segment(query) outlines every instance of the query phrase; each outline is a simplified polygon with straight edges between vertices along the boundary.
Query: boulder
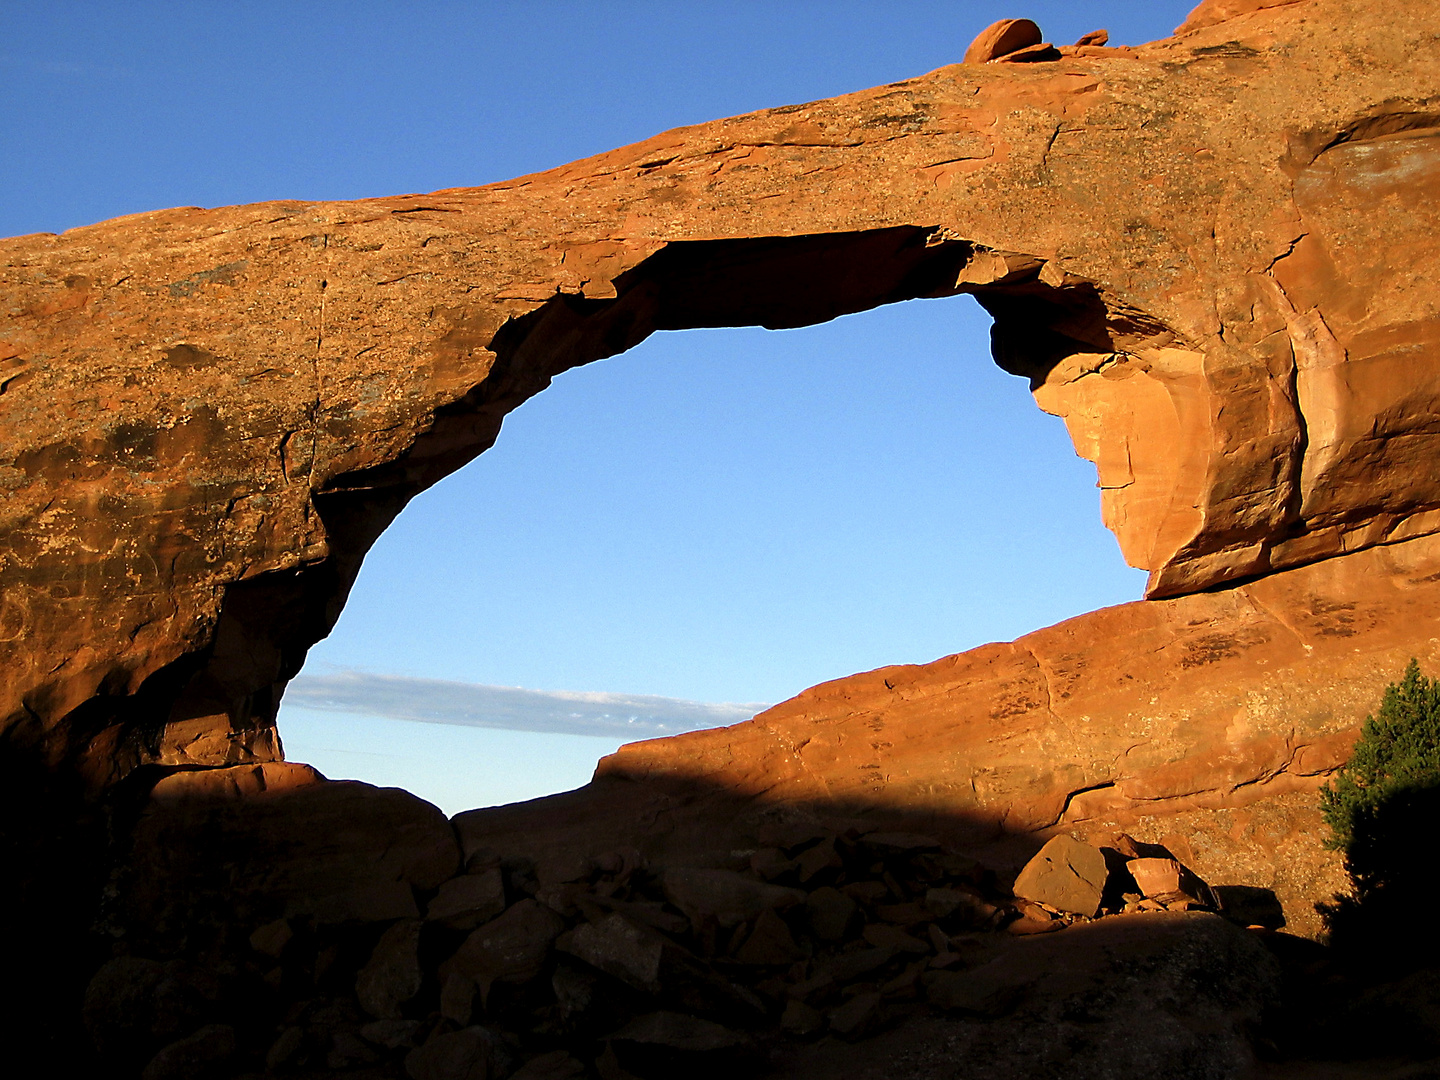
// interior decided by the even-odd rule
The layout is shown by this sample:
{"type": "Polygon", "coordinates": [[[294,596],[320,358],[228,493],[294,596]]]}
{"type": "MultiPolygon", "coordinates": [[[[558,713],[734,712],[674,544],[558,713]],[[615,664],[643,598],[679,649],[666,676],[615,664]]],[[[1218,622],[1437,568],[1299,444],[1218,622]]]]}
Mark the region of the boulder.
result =
{"type": "Polygon", "coordinates": [[[728,928],[755,917],[767,910],[783,909],[807,902],[807,895],[804,891],[760,882],[729,870],[679,867],[665,870],[661,878],[666,898],[689,917],[698,930],[709,918],[715,920],[719,926],[728,928]]]}
{"type": "Polygon", "coordinates": [[[863,940],[873,947],[911,954],[928,954],[932,949],[928,943],[917,938],[894,926],[876,923],[866,926],[862,934],[863,940]]]}
{"type": "Polygon", "coordinates": [[[895,949],[879,946],[848,951],[816,963],[816,975],[835,983],[845,983],[883,968],[895,957],[895,949]]]}
{"type": "Polygon", "coordinates": [[[276,914],[323,924],[382,923],[419,917],[414,890],[433,890],[459,869],[459,850],[452,828],[441,810],[407,792],[350,781],[319,781],[251,789],[240,784],[223,769],[208,772],[215,782],[175,789],[162,782],[137,824],[117,903],[127,922],[155,936],[156,947],[166,948],[207,926],[217,932],[239,918],[258,922],[276,914]]]}
{"type": "Polygon", "coordinates": [[[808,1005],[804,1001],[790,997],[786,1002],[780,1021],[781,1030],[788,1034],[799,1037],[804,1037],[816,1034],[824,1030],[828,1022],[823,1012],[808,1005]]]}
{"type": "Polygon", "coordinates": [[[1037,24],[1030,19],[1002,19],[990,25],[977,36],[965,52],[963,62],[967,64],[980,64],[1003,57],[1010,53],[1042,43],[1042,34],[1037,24]]]}
{"type": "Polygon", "coordinates": [[[796,869],[797,865],[795,861],[787,857],[782,850],[772,847],[758,849],[750,858],[751,869],[766,881],[772,881],[796,869]]]}
{"type": "Polygon", "coordinates": [[[400,1018],[402,1019],[377,1020],[363,1025],[359,1030],[360,1036],[373,1044],[392,1050],[404,1046],[413,1046],[414,1041],[422,1026],[418,1020],[400,1018]]]}
{"type": "Polygon", "coordinates": [[[1016,896],[1060,910],[1091,917],[1098,914],[1108,875],[1105,857],[1099,849],[1062,833],[1050,839],[1022,869],[1012,888],[1016,896]]]}
{"type": "Polygon", "coordinates": [[[483,1027],[475,1026],[448,1033],[436,1034],[423,1045],[409,1052],[404,1061],[405,1071],[410,1080],[492,1080],[496,1074],[497,1040],[494,1034],[483,1027]]]}
{"type": "Polygon", "coordinates": [[[1200,907],[1217,907],[1216,902],[1208,886],[1178,861],[1172,858],[1135,858],[1126,863],[1126,868],[1144,897],[1158,901],[1167,906],[1190,904],[1200,907]]]}
{"type": "Polygon", "coordinates": [[[250,935],[249,942],[254,950],[272,959],[279,959],[285,948],[294,937],[294,932],[288,920],[282,918],[271,921],[259,927],[250,935]]]}
{"type": "Polygon", "coordinates": [[[1211,888],[1221,914],[1231,921],[1243,926],[1259,926],[1269,930],[1278,930],[1286,924],[1284,909],[1272,890],[1254,886],[1230,885],[1211,888]]]}
{"type": "Polygon", "coordinates": [[[817,883],[813,880],[825,871],[841,868],[844,864],[834,840],[827,838],[820,843],[808,848],[795,857],[795,863],[799,882],[812,886],[817,883]]]}
{"type": "Polygon", "coordinates": [[[551,910],[528,898],[515,903],[501,915],[473,931],[454,954],[438,968],[442,981],[453,974],[472,979],[486,995],[494,982],[525,983],[539,975],[554,942],[565,929],[563,920],[551,910]]]}
{"type": "Polygon", "coordinates": [[[472,1016],[474,999],[478,988],[474,979],[452,971],[444,980],[440,988],[439,1011],[443,1018],[461,1027],[468,1025],[472,1016]]]}
{"type": "Polygon", "coordinates": [[[585,923],[561,935],[556,942],[556,948],[637,989],[656,993],[661,989],[660,976],[662,959],[667,943],[661,936],[615,913],[593,923],[585,923]]]}
{"type": "Polygon", "coordinates": [[[226,1075],[237,1050],[236,1033],[232,1025],[212,1024],[201,1028],[185,1038],[172,1043],[160,1050],[143,1069],[140,1080],[205,1080],[226,1075]]]}
{"type": "Polygon", "coordinates": [[[455,930],[469,930],[498,916],[506,908],[506,897],[502,871],[498,866],[476,873],[467,873],[443,882],[436,896],[427,905],[425,919],[455,930]]]}
{"type": "Polygon", "coordinates": [[[812,933],[821,941],[832,942],[839,941],[847,936],[860,916],[859,906],[853,898],[833,887],[825,886],[810,893],[806,901],[806,911],[812,933]]]}
{"type": "Polygon", "coordinates": [[[878,1023],[880,1019],[882,996],[879,992],[869,991],[857,994],[844,1004],[830,1011],[828,1015],[828,1026],[830,1031],[844,1039],[858,1039],[869,1033],[878,1023]]]}
{"type": "Polygon", "coordinates": [[[377,1019],[398,1019],[401,1007],[419,992],[423,979],[419,953],[421,921],[412,919],[396,922],[382,934],[367,963],[358,974],[355,987],[357,999],[364,1010],[377,1019]]]}
{"type": "Polygon", "coordinates": [[[265,1068],[273,1073],[287,1066],[302,1048],[305,1041],[305,1029],[297,1025],[290,1025],[283,1028],[268,1048],[264,1058],[265,1068]]]}
{"type": "Polygon", "coordinates": [[[764,966],[787,965],[805,958],[805,952],[797,945],[788,925],[772,910],[765,910],[756,918],[753,928],[735,953],[735,957],[741,964],[764,966]]]}
{"type": "Polygon", "coordinates": [[[192,1030],[213,1007],[219,991],[213,979],[204,972],[180,961],[163,962],[138,956],[119,956],[108,961],[95,973],[84,993],[82,1012],[84,1024],[102,1060],[116,1064],[133,1063],[136,1068],[161,1047],[192,1030]]]}

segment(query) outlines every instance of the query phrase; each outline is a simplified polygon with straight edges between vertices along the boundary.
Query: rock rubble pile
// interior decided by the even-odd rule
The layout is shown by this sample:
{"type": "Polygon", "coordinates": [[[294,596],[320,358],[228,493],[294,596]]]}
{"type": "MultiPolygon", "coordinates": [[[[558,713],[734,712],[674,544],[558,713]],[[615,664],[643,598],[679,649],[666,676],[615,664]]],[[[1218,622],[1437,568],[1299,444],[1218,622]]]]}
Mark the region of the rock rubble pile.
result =
{"type": "MultiPolygon", "coordinates": [[[[996,1020],[1015,1010],[1033,979],[1017,978],[1005,952],[1021,938],[1144,911],[1226,910],[1224,890],[1213,890],[1161,848],[1120,836],[1102,848],[1059,834],[1039,850],[1008,890],[995,870],[924,835],[801,829],[757,849],[732,853],[728,865],[650,867],[635,849],[602,853],[549,881],[529,861],[484,850],[473,853],[461,873],[426,891],[409,913],[358,903],[336,912],[290,899],[289,914],[254,927],[232,955],[199,955],[185,942],[165,961],[122,954],[102,967],[88,989],[84,1015],[102,1058],[149,1080],[236,1074],[407,1076],[414,1080],[526,1080],[733,1075],[760,1071],[789,1044],[824,1037],[857,1042],[922,1012],[996,1020]]],[[[1250,922],[1254,911],[1242,904],[1231,921],[1250,922]]]]}

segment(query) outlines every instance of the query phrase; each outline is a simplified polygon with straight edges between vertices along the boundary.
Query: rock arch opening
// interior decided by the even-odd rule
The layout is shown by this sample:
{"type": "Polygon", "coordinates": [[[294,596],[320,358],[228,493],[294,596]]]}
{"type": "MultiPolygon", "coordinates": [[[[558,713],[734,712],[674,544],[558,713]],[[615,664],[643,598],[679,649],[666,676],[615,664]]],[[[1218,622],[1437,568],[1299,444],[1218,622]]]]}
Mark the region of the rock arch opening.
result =
{"type": "MultiPolygon", "coordinates": [[[[147,766],[170,768],[269,760],[279,752],[273,729],[280,696],[312,645],[333,627],[367,549],[413,496],[492,446],[505,415],[570,368],[623,352],[657,330],[726,326],[800,327],[899,301],[971,294],[994,316],[993,351],[1004,369],[1027,376],[1043,406],[1065,416],[1082,456],[1098,459],[1106,517],[1131,564],[1164,566],[1195,529],[1171,504],[1193,502],[1177,485],[1171,450],[1179,433],[1175,426],[1128,430],[1126,407],[1114,408],[1115,388],[1144,387],[1173,419],[1173,387],[1196,375],[1162,370],[1167,356],[1194,357],[1166,324],[1035,255],[996,249],[933,226],[902,226],[810,235],[680,241],[656,245],[593,244],[565,254],[566,280],[540,297],[524,283],[502,289],[496,303],[431,310],[438,331],[425,358],[435,383],[463,379],[469,389],[444,394],[401,452],[367,455],[380,463],[345,469],[352,439],[374,439],[362,400],[345,413],[310,413],[311,430],[286,433],[279,450],[288,495],[309,470],[308,499],[287,513],[302,516],[309,549],[217,587],[222,598],[214,622],[201,621],[168,663],[97,665],[95,682],[72,678],[56,685],[64,695],[48,702],[45,688],[30,693],[27,726],[52,758],[75,762],[90,783],[104,786],[147,766]],[[1122,461],[1104,460],[1100,425],[1121,433],[1122,461]],[[330,476],[316,475],[320,440],[329,440],[330,476]],[[66,698],[79,699],[58,725],[44,717],[66,698]]],[[[326,311],[337,320],[342,295],[321,278],[316,343],[324,347],[326,311]]],[[[269,509],[260,521],[281,520],[286,512],[269,509]]],[[[391,213],[433,212],[424,205],[391,213]]]]}
{"type": "MultiPolygon", "coordinates": [[[[558,292],[480,341],[464,310],[455,313],[440,348],[489,351],[494,357],[484,382],[442,410],[409,453],[384,467],[338,477],[316,492],[315,506],[325,526],[333,555],[308,599],[267,595],[257,602],[277,611],[288,603],[297,616],[288,621],[289,639],[276,641],[268,659],[277,666],[274,682],[245,698],[232,729],[274,718],[283,684],[298,671],[306,650],[332,626],[366,549],[412,496],[494,444],[502,417],[566,370],[624,352],[657,331],[750,325],[779,330],[808,326],[872,308],[914,299],[973,295],[993,318],[991,350],[1003,369],[1026,378],[1041,395],[1054,372],[1066,373],[1053,411],[1064,412],[1063,388],[1081,375],[1123,362],[1126,349],[1167,347],[1177,336],[1158,320],[1107,300],[1096,285],[1047,268],[1045,259],[991,249],[936,228],[915,226],[823,235],[673,242],[608,278],[581,279],[574,292],[558,292]]],[[[191,683],[180,710],[198,686],[209,690],[206,707],[188,712],[204,716],[220,696],[213,691],[236,666],[221,634],[208,668],[191,683]]],[[[236,619],[245,609],[247,592],[264,585],[240,585],[236,619]]],[[[1106,493],[1111,499],[1134,485],[1133,469],[1125,484],[1106,493]]],[[[1084,427],[1077,447],[1085,454],[1084,427]]]]}
{"type": "MultiPolygon", "coordinates": [[[[821,681],[898,662],[922,662],[1138,596],[1143,577],[1126,570],[1098,518],[1093,466],[1074,457],[1062,423],[1036,409],[1020,380],[990,363],[986,312],[961,297],[901,303],[798,330],[720,329],[657,333],[622,356],[567,373],[508,417],[495,447],[408,507],[370,553],[336,630],[312,652],[278,719],[288,758],[316,765],[327,775],[407,787],[449,810],[483,804],[523,786],[496,772],[521,744],[538,757],[588,749],[566,788],[585,782],[597,756],[614,748],[551,735],[593,733],[625,742],[679,732],[669,714],[676,702],[651,702],[629,730],[614,732],[588,713],[553,728],[551,691],[597,691],[711,702],[779,702],[821,681]],[[515,734],[417,727],[382,717],[519,727],[515,734]],[[494,687],[532,687],[526,707],[494,687]]],[[[696,725],[732,724],[761,708],[700,717],[696,725]]],[[[531,769],[533,784],[554,783],[543,769],[531,769]]],[[[524,784],[531,796],[557,790],[524,784]]]]}

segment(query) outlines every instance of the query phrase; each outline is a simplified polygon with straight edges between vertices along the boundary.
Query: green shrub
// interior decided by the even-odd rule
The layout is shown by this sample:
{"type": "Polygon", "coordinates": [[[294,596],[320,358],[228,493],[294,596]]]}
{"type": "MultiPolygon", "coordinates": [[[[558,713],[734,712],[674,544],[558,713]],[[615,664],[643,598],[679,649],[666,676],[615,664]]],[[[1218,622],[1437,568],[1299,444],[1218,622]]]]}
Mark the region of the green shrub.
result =
{"type": "Polygon", "coordinates": [[[1430,680],[1421,675],[1416,659],[1410,661],[1401,680],[1386,687],[1378,714],[1368,716],[1348,762],[1321,791],[1322,815],[1332,834],[1327,846],[1352,854],[1358,830],[1386,804],[1403,793],[1440,785],[1440,680],[1430,680]]]}
{"type": "Polygon", "coordinates": [[[1350,881],[1349,893],[1317,905],[1336,953],[1372,978],[1389,978],[1440,962],[1440,936],[1417,930],[1417,913],[1429,910],[1434,894],[1432,851],[1440,831],[1440,680],[1425,679],[1412,658],[1401,680],[1386,687],[1378,713],[1367,718],[1349,761],[1322,790],[1322,812],[1332,834],[1328,845],[1343,852],[1345,869],[1350,881]]]}

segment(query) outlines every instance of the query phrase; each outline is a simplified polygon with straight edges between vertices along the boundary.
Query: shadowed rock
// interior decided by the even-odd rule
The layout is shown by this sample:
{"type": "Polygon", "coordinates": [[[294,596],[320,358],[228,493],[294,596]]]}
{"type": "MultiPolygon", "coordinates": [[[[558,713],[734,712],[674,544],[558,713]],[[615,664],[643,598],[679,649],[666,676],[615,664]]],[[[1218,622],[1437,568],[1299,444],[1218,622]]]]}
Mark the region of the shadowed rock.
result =
{"type": "Polygon", "coordinates": [[[1185,594],[1440,530],[1438,383],[1424,360],[1440,334],[1427,282],[1437,270],[1440,164],[1433,6],[1418,0],[1375,7],[1313,0],[1282,6],[1207,2],[1181,36],[1129,49],[1065,46],[1054,61],[951,66],[886,87],[667,132],[632,146],[504,184],[388,199],[157,211],[75,230],[0,241],[0,463],[7,470],[0,561],[0,730],[104,787],[142,766],[228,765],[277,757],[273,722],[281,690],[334,622],[368,546],[412,496],[490,447],[506,414],[566,369],[623,351],[655,330],[724,325],[801,326],[905,298],[973,293],[996,319],[992,347],[1000,365],[1027,378],[1041,407],[1064,417],[1079,452],[1097,462],[1104,515],[1129,562],[1150,570],[1149,596],[1185,594]]]}

